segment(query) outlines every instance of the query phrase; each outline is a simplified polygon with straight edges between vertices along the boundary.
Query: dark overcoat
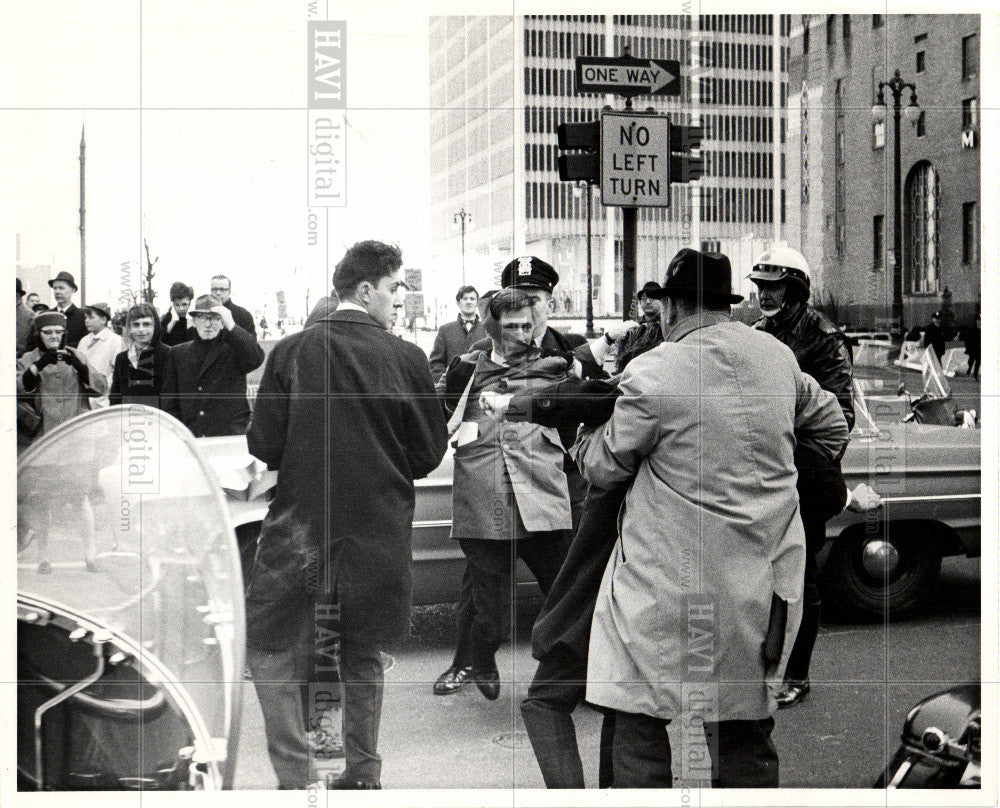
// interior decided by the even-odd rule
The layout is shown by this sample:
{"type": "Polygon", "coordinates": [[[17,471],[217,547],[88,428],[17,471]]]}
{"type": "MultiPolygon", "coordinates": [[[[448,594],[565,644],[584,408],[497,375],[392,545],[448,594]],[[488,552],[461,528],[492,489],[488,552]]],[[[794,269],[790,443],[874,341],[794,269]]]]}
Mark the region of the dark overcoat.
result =
{"type": "Polygon", "coordinates": [[[287,648],[292,640],[282,628],[287,616],[329,599],[334,590],[339,604],[341,633],[383,642],[408,631],[412,584],[411,530],[414,507],[414,480],[428,475],[444,457],[447,440],[445,421],[422,349],[382,329],[366,312],[339,309],[312,327],[283,339],[271,350],[263,375],[248,436],[249,451],[279,472],[275,495],[263,524],[247,594],[248,642],[252,647],[275,650],[287,648]]]}
{"type": "Polygon", "coordinates": [[[161,408],[178,418],[197,437],[232,435],[245,433],[251,412],[247,397],[246,375],[260,366],[264,360],[264,353],[253,337],[237,325],[230,330],[223,329],[215,339],[206,342],[198,338],[171,348],[164,369],[164,378],[161,394],[161,408]]]}
{"type": "Polygon", "coordinates": [[[143,403],[153,406],[160,406],[159,397],[162,391],[166,363],[171,349],[161,342],[156,342],[140,353],[138,367],[133,367],[129,360],[127,350],[116,354],[109,394],[109,401],[112,406],[126,403],[143,403]]]}
{"type": "Polygon", "coordinates": [[[452,360],[456,357],[470,352],[472,345],[487,338],[481,319],[477,315],[471,330],[466,331],[461,315],[454,321],[442,325],[437,333],[434,344],[428,359],[432,376],[435,382],[442,376],[452,360]]]}

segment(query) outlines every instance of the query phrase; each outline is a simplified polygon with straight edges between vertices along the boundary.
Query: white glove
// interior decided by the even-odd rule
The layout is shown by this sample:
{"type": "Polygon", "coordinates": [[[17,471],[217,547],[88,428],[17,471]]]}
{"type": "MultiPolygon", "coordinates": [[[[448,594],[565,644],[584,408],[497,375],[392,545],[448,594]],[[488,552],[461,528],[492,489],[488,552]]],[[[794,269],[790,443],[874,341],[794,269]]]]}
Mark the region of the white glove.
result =
{"type": "Polygon", "coordinates": [[[221,317],[223,325],[226,330],[231,330],[235,324],[232,314],[229,309],[222,305],[210,308],[212,312],[217,314],[221,317]]]}
{"type": "Polygon", "coordinates": [[[862,482],[857,485],[856,488],[848,492],[848,501],[846,507],[850,511],[858,513],[863,513],[876,510],[882,507],[882,501],[880,496],[872,487],[867,484],[862,482]]]}
{"type": "Polygon", "coordinates": [[[629,320],[618,323],[608,328],[605,335],[608,339],[616,341],[622,338],[631,330],[640,326],[638,322],[629,320]]]}
{"type": "Polygon", "coordinates": [[[499,421],[503,419],[510,405],[513,395],[500,393],[491,391],[484,391],[480,396],[479,401],[480,407],[488,417],[495,421],[499,421]]]}

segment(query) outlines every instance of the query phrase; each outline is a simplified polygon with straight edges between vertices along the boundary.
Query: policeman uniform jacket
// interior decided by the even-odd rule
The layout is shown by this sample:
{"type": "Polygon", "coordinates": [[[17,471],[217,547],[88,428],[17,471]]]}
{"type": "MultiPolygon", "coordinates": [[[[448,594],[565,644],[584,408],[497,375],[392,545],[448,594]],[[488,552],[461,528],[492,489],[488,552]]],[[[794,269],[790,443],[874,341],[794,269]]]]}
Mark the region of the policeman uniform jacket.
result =
{"type": "Polygon", "coordinates": [[[772,318],[763,318],[755,323],[754,327],[772,335],[792,350],[801,370],[814,378],[823,389],[833,393],[837,398],[848,424],[849,429],[853,428],[855,418],[853,406],[853,367],[851,350],[845,334],[822,313],[806,304],[801,304],[800,308],[778,322],[772,318]]]}
{"type": "Polygon", "coordinates": [[[344,636],[361,633],[368,640],[381,643],[409,631],[412,578],[411,532],[414,509],[414,480],[427,476],[440,463],[447,447],[446,426],[422,349],[387,332],[365,312],[341,309],[332,313],[312,327],[282,339],[270,352],[256,400],[253,420],[247,438],[251,453],[279,471],[275,495],[265,519],[248,587],[247,613],[248,643],[256,648],[285,650],[296,641],[283,629],[283,615],[327,596],[326,580],[335,591],[340,609],[340,627],[344,636]]]}
{"type": "Polygon", "coordinates": [[[590,636],[587,701],[614,709],[672,720],[681,713],[686,682],[718,692],[711,699],[718,721],[766,718],[776,707],[766,683],[779,683],[801,619],[805,556],[803,528],[799,517],[793,458],[796,431],[832,458],[843,450],[848,429],[835,399],[800,371],[792,351],[775,340],[718,312],[704,312],[676,322],[661,345],[633,360],[624,372],[613,416],[601,430],[584,433],[573,450],[582,472],[592,485],[608,488],[635,476],[619,518],[619,537],[601,583],[590,636]]]}
{"type": "MultiPolygon", "coordinates": [[[[109,390],[106,376],[92,369],[88,370],[86,383],[81,382],[78,372],[74,367],[63,361],[48,365],[40,370],[37,387],[29,389],[24,386],[24,375],[28,368],[41,358],[42,351],[37,348],[22,355],[17,362],[17,396],[33,399],[37,410],[42,414],[42,426],[39,434],[46,434],[71,418],[90,410],[89,398],[103,396],[109,390]]],[[[86,365],[86,355],[73,348],[67,348],[82,362],[86,365]]]]}
{"type": "Polygon", "coordinates": [[[161,394],[161,407],[184,423],[196,437],[242,434],[246,431],[251,412],[247,397],[246,375],[264,362],[264,353],[254,338],[236,324],[231,330],[223,328],[215,338],[207,341],[198,338],[170,349],[164,368],[164,379],[161,394]]]}
{"type": "Polygon", "coordinates": [[[432,376],[435,382],[441,377],[453,359],[457,356],[469,353],[474,344],[487,337],[480,318],[477,314],[472,322],[471,330],[466,331],[465,322],[459,314],[457,321],[447,323],[441,326],[437,334],[429,359],[429,364],[432,376]]]}
{"type": "Polygon", "coordinates": [[[567,360],[560,357],[546,357],[511,366],[496,364],[485,351],[477,351],[456,359],[438,384],[438,390],[444,397],[449,387],[448,375],[470,378],[461,366],[474,366],[474,374],[462,422],[473,425],[474,439],[457,446],[454,455],[452,538],[508,541],[525,537],[530,533],[569,530],[572,525],[567,477],[563,467],[565,450],[556,429],[531,423],[496,422],[479,407],[479,396],[484,390],[518,394],[535,387],[547,386],[567,375],[567,360]]]}

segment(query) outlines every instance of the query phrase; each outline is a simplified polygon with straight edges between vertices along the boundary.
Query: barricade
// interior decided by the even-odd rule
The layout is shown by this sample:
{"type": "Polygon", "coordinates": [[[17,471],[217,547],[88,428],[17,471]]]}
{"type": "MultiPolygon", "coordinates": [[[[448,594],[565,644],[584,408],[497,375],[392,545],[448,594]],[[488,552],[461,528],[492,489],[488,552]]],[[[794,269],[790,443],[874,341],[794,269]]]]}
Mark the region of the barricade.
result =
{"type": "Polygon", "coordinates": [[[956,373],[965,374],[968,370],[968,356],[963,348],[950,348],[945,351],[941,364],[944,374],[949,377],[954,377],[956,373]]]}
{"type": "Polygon", "coordinates": [[[923,352],[919,341],[905,341],[902,345],[899,357],[892,363],[896,366],[918,371],[922,370],[921,356],[923,352]]]}

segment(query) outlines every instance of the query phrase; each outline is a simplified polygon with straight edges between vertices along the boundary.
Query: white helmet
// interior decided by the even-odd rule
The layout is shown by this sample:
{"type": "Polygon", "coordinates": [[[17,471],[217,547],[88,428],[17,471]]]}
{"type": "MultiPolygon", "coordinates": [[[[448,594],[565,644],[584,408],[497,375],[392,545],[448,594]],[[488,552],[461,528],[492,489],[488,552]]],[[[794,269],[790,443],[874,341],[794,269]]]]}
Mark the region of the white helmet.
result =
{"type": "Polygon", "coordinates": [[[776,245],[768,249],[758,257],[748,278],[754,281],[779,281],[783,280],[799,287],[807,300],[810,293],[811,275],[808,263],[803,255],[796,250],[785,245],[776,245]]]}

